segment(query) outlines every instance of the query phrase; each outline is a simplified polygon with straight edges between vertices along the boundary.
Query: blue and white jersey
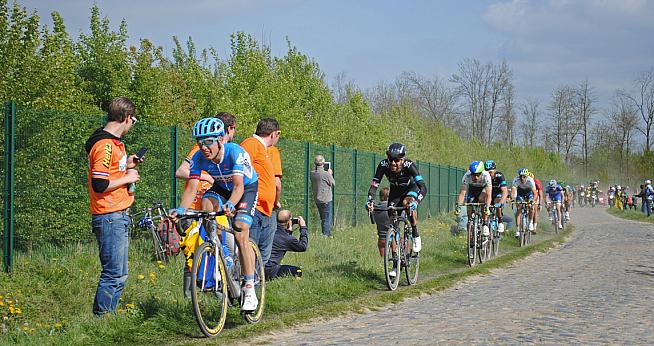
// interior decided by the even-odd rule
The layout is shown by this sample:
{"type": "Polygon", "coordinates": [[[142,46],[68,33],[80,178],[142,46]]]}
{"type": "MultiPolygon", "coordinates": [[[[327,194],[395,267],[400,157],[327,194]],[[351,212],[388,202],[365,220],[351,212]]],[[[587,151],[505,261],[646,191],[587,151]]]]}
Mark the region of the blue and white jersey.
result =
{"type": "Polygon", "coordinates": [[[228,191],[232,191],[234,186],[233,181],[233,176],[243,176],[245,186],[252,184],[258,180],[258,176],[254,169],[250,158],[247,152],[237,144],[233,143],[227,143],[223,145],[224,154],[220,163],[216,163],[205,158],[200,150],[193,155],[190,164],[190,179],[199,179],[202,171],[205,171],[214,178],[214,185],[218,184],[218,186],[228,191]]]}
{"type": "Polygon", "coordinates": [[[554,187],[548,186],[548,187],[546,191],[551,201],[558,202],[562,200],[562,196],[563,188],[558,184],[554,187]]]}

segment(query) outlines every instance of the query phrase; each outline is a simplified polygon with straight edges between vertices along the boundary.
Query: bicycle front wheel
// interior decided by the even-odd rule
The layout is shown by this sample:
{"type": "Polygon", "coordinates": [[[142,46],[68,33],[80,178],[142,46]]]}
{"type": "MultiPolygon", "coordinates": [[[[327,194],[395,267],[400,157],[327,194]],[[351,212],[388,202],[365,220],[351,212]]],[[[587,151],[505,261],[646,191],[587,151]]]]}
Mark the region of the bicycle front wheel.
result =
{"type": "Polygon", "coordinates": [[[213,337],[219,334],[223,328],[226,320],[227,315],[228,299],[225,268],[221,259],[216,257],[215,249],[213,243],[205,242],[199,246],[194,255],[192,270],[192,276],[195,282],[191,287],[193,308],[196,320],[203,334],[208,337],[213,337]]]}
{"type": "Polygon", "coordinates": [[[149,227],[153,242],[153,252],[155,259],[164,263],[168,263],[168,257],[166,251],[166,247],[157,230],[154,226],[149,227]]]}
{"type": "Polygon", "coordinates": [[[525,213],[522,216],[522,220],[520,234],[520,246],[526,246],[526,234],[528,231],[528,226],[527,221],[528,223],[528,218],[525,213]]]}
{"type": "Polygon", "coordinates": [[[498,225],[501,220],[495,220],[497,221],[491,223],[492,226],[493,224],[493,228],[491,231],[492,236],[491,247],[492,247],[491,252],[492,257],[496,257],[500,254],[499,253],[500,235],[498,229],[498,225]]]}
{"type": "Polygon", "coordinates": [[[250,241],[249,243],[254,253],[255,259],[255,272],[254,270],[255,279],[254,283],[255,293],[259,303],[257,307],[254,311],[242,312],[244,319],[249,323],[253,324],[259,322],[263,316],[264,310],[266,292],[265,269],[261,254],[257,246],[254,242],[250,241]]]}
{"type": "Polygon", "coordinates": [[[490,236],[483,236],[481,229],[484,225],[478,225],[478,231],[477,231],[479,251],[479,262],[482,263],[488,260],[490,256],[491,247],[490,236]]]}
{"type": "Polygon", "coordinates": [[[411,226],[407,223],[405,223],[404,228],[404,241],[405,263],[405,274],[408,285],[412,285],[416,284],[418,278],[419,266],[419,253],[413,252],[413,245],[414,239],[412,235],[412,231],[411,226]]]}
{"type": "Polygon", "coordinates": [[[468,253],[468,262],[470,267],[474,266],[476,263],[477,239],[476,221],[468,221],[467,231],[468,239],[467,245],[468,253]]]}
{"type": "Polygon", "coordinates": [[[392,291],[397,289],[399,282],[400,258],[399,254],[400,244],[395,240],[399,238],[399,232],[394,228],[388,230],[384,253],[384,270],[387,287],[392,291]],[[395,250],[392,250],[394,246],[395,250]]]}

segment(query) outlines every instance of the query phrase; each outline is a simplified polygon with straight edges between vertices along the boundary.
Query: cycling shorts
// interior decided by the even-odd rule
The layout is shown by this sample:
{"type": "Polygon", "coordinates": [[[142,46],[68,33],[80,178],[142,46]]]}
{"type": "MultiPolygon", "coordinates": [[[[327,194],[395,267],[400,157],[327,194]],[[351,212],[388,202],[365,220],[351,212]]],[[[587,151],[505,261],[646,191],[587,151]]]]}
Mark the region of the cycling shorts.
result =
{"type": "Polygon", "coordinates": [[[529,193],[525,194],[521,194],[519,191],[516,197],[516,201],[519,202],[529,202],[534,201],[534,197],[533,192],[529,191],[529,193]]]}
{"type": "Polygon", "coordinates": [[[407,189],[395,189],[391,188],[389,192],[389,196],[388,205],[401,206],[403,205],[403,201],[405,198],[410,196],[415,198],[416,200],[420,190],[416,185],[414,185],[407,189]]]}
{"type": "Polygon", "coordinates": [[[560,194],[558,194],[554,196],[549,196],[551,202],[558,203],[562,202],[562,195],[560,194]]]}
{"type": "MultiPolygon", "coordinates": [[[[243,222],[249,226],[252,224],[258,197],[258,180],[244,187],[244,191],[242,196],[238,203],[235,205],[236,215],[234,220],[243,222]]],[[[203,199],[211,197],[222,202],[223,203],[230,198],[232,191],[224,189],[217,184],[215,184],[204,194],[203,199]]]]}

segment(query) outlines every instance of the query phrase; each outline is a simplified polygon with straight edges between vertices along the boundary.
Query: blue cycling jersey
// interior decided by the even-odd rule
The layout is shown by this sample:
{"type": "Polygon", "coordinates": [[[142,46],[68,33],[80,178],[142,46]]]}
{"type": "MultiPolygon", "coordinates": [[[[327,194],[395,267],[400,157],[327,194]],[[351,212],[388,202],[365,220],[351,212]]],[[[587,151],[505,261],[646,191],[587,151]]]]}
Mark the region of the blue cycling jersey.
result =
{"type": "Polygon", "coordinates": [[[549,186],[546,191],[551,201],[558,202],[562,200],[562,196],[563,188],[558,184],[554,187],[549,186]]]}
{"type": "Polygon", "coordinates": [[[190,179],[199,179],[202,171],[205,171],[214,178],[214,184],[228,191],[232,191],[234,186],[233,181],[233,176],[243,176],[245,187],[251,184],[258,181],[258,176],[253,167],[248,153],[236,143],[227,143],[223,145],[224,154],[220,163],[216,163],[205,158],[200,150],[193,155],[190,164],[190,179]]]}

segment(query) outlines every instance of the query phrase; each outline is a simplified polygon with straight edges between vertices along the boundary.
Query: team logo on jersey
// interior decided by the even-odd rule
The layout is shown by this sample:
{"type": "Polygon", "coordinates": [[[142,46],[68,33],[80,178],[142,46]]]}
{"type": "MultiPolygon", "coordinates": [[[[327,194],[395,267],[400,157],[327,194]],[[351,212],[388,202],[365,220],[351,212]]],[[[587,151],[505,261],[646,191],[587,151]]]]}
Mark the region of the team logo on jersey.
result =
{"type": "Polygon", "coordinates": [[[409,168],[411,166],[412,162],[407,160],[405,160],[403,164],[403,165],[405,168],[409,168]]]}
{"type": "Polygon", "coordinates": [[[107,168],[111,167],[110,166],[112,154],[112,147],[111,143],[106,143],[104,148],[104,152],[103,165],[104,166],[107,168]]]}
{"type": "Polygon", "coordinates": [[[380,164],[383,167],[388,167],[389,165],[389,164],[388,160],[385,159],[381,161],[380,164]]]}
{"type": "Polygon", "coordinates": [[[239,202],[237,209],[245,209],[247,206],[247,202],[241,202],[240,204],[239,202]]]}

